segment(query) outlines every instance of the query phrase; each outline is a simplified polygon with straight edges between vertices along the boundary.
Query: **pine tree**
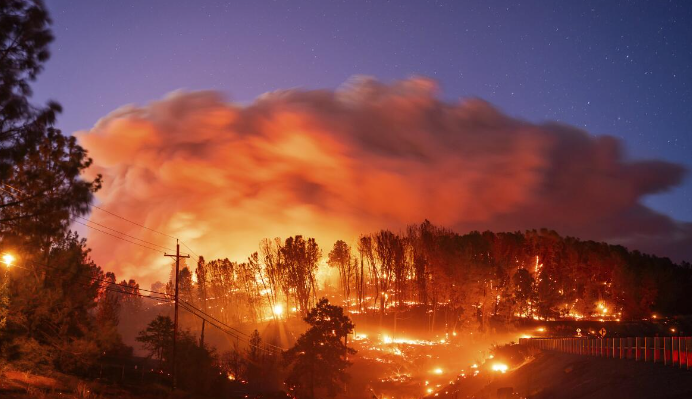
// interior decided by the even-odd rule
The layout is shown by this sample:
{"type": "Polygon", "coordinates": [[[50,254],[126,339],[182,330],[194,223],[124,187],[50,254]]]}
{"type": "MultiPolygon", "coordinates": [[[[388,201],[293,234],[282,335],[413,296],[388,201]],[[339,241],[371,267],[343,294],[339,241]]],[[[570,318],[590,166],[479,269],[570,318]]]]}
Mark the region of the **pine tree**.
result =
{"type": "Polygon", "coordinates": [[[167,316],[158,316],[149,323],[145,330],[141,331],[140,332],[136,339],[138,342],[142,343],[144,348],[150,352],[152,356],[158,359],[162,362],[168,360],[169,352],[172,347],[173,341],[174,328],[173,321],[167,316]]]}
{"type": "Polygon", "coordinates": [[[327,298],[322,298],[304,319],[311,326],[297,341],[294,347],[284,353],[284,363],[291,368],[286,381],[289,388],[298,399],[314,399],[318,397],[326,397],[333,398],[339,393],[344,391],[344,386],[348,379],[346,370],[351,364],[346,357],[350,354],[356,354],[355,350],[347,346],[347,336],[353,332],[354,325],[348,316],[344,315],[343,308],[329,304],[327,298]]]}

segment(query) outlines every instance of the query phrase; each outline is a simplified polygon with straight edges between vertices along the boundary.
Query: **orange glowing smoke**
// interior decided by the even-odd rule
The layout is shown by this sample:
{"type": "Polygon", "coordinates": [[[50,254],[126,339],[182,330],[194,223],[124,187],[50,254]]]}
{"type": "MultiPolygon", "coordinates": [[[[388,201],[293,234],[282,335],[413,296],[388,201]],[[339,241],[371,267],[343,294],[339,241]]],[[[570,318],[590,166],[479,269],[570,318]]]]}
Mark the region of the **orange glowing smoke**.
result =
{"type": "MultiPolygon", "coordinates": [[[[506,116],[486,102],[476,99],[451,104],[438,99],[436,83],[419,77],[387,85],[360,77],[336,91],[289,90],[265,94],[249,105],[228,103],[216,92],[174,93],[147,106],[126,106],[105,116],[89,131],[76,134],[95,162],[89,173],[104,175],[104,187],[96,196],[102,207],[179,238],[208,259],[224,257],[242,261],[258,248],[259,239],[302,234],[315,237],[327,251],[336,239],[355,240],[359,234],[386,228],[396,229],[426,220],[463,231],[471,229],[513,230],[548,226],[582,238],[628,240],[631,247],[639,246],[633,239],[655,227],[656,241],[647,237],[640,242],[656,245],[674,236],[678,240],[690,240],[690,229],[639,204],[641,196],[675,186],[681,179],[682,167],[664,162],[624,162],[616,138],[595,138],[580,130],[562,125],[536,125],[506,116]]],[[[96,232],[88,233],[95,260],[106,269],[147,283],[168,278],[169,258],[96,232]]],[[[174,242],[96,210],[92,219],[152,242],[172,247],[174,242]]]]}

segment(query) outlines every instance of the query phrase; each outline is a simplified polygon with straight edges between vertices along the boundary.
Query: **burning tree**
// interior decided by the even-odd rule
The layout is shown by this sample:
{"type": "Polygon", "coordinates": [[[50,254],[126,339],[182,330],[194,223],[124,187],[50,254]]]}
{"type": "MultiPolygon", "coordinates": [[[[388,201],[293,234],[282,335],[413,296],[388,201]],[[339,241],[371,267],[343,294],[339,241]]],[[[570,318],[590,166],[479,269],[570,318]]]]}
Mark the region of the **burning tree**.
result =
{"type": "Polygon", "coordinates": [[[375,263],[374,256],[373,241],[370,236],[364,235],[360,237],[358,244],[358,251],[360,255],[360,266],[359,277],[357,285],[357,290],[359,298],[359,310],[362,311],[362,305],[365,300],[367,285],[372,285],[375,291],[375,301],[377,300],[379,293],[379,287],[377,269],[375,263]],[[366,273],[370,275],[370,281],[366,283],[365,278],[366,273]],[[367,267],[364,266],[367,262],[367,267]]]}
{"type": "Polygon", "coordinates": [[[243,294],[240,299],[244,301],[249,312],[250,319],[254,321],[260,320],[263,315],[262,298],[261,279],[260,266],[257,253],[255,252],[249,257],[248,261],[236,265],[236,277],[240,291],[243,294]]]}
{"type": "Polygon", "coordinates": [[[285,279],[290,292],[294,294],[300,309],[307,314],[308,310],[316,297],[316,285],[315,274],[317,270],[318,263],[321,257],[321,251],[314,238],[304,239],[301,235],[287,238],[282,249],[282,257],[286,267],[285,279]]]}
{"type": "Polygon", "coordinates": [[[340,284],[344,297],[345,302],[348,306],[352,282],[354,271],[356,268],[354,264],[351,260],[351,249],[345,241],[338,240],[329,254],[328,261],[327,261],[330,266],[339,270],[340,284]]]}
{"type": "Polygon", "coordinates": [[[262,275],[268,290],[267,294],[270,307],[273,309],[278,303],[280,293],[282,289],[282,284],[284,280],[285,272],[284,262],[282,262],[282,246],[280,238],[275,238],[274,240],[264,239],[260,242],[260,250],[261,258],[263,262],[262,275]]]}

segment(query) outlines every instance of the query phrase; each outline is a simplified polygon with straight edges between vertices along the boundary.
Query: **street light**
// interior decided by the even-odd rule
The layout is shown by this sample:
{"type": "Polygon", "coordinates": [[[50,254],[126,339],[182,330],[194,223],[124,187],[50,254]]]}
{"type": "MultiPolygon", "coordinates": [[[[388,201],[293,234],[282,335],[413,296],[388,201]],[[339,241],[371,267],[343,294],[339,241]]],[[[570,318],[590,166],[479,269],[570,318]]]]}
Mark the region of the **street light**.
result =
{"type": "Polygon", "coordinates": [[[2,257],[2,262],[5,263],[6,267],[11,267],[13,262],[15,261],[15,257],[12,255],[8,253],[4,253],[2,257]]]}

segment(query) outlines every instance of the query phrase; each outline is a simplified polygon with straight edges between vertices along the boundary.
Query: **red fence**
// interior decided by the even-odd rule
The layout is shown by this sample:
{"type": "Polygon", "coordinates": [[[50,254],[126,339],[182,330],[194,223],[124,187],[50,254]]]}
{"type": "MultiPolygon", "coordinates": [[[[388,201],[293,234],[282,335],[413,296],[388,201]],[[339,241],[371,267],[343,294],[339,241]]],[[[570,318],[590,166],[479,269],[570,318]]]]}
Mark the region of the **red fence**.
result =
{"type": "Polygon", "coordinates": [[[639,361],[659,363],[688,370],[692,369],[692,337],[624,337],[622,338],[523,338],[519,339],[520,344],[543,350],[551,350],[574,354],[595,356],[619,359],[632,359],[639,361]]]}

